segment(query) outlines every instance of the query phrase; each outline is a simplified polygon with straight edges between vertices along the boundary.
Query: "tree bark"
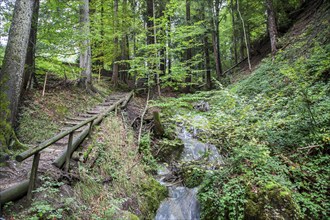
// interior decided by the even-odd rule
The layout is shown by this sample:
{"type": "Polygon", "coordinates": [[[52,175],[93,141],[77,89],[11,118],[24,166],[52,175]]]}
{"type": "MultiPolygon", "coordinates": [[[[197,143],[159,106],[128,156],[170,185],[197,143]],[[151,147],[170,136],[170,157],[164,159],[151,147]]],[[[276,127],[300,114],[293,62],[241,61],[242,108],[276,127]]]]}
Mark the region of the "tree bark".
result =
{"type": "Polygon", "coordinates": [[[219,18],[220,8],[220,4],[219,0],[215,0],[213,8],[214,8],[214,12],[213,19],[214,30],[212,33],[213,44],[214,50],[214,58],[216,66],[216,74],[219,80],[221,78],[222,74],[221,58],[220,53],[220,39],[219,34],[220,36],[219,29],[219,18]]]}
{"type": "Polygon", "coordinates": [[[114,39],[115,55],[115,59],[113,65],[113,69],[112,82],[115,88],[116,87],[118,86],[119,70],[119,64],[116,62],[118,61],[119,41],[118,37],[116,33],[117,30],[118,32],[118,0],[114,0],[114,27],[115,35],[114,39]]]}
{"type": "Polygon", "coordinates": [[[244,37],[245,44],[247,55],[248,62],[249,68],[250,72],[252,68],[252,66],[251,68],[250,55],[248,44],[246,31],[245,26],[244,20],[241,14],[239,6],[239,0],[236,1],[237,5],[237,10],[241,20],[242,24],[243,33],[244,37]]]}
{"type": "Polygon", "coordinates": [[[208,90],[212,88],[211,79],[210,61],[210,57],[208,45],[208,37],[206,34],[204,37],[204,50],[205,60],[206,76],[206,86],[208,90]]]}
{"type": "Polygon", "coordinates": [[[80,68],[82,68],[81,77],[81,81],[86,89],[90,89],[92,86],[92,80],[91,51],[90,38],[89,40],[90,28],[89,7],[89,0],[82,0],[82,4],[80,8],[80,18],[81,28],[82,34],[87,35],[83,41],[82,44],[80,51],[80,68]]]}
{"type": "Polygon", "coordinates": [[[31,29],[29,39],[28,47],[25,64],[26,68],[24,73],[23,84],[23,88],[22,92],[24,93],[24,90],[29,90],[32,85],[32,81],[35,73],[35,55],[36,51],[37,33],[38,23],[40,0],[35,0],[33,8],[33,12],[31,25],[31,29]]]}
{"type": "Polygon", "coordinates": [[[273,59],[277,51],[277,47],[276,44],[278,32],[277,31],[276,24],[276,20],[275,11],[273,5],[273,1],[271,0],[266,0],[267,13],[268,23],[268,29],[271,45],[271,51],[273,59]]]}
{"type": "Polygon", "coordinates": [[[232,25],[232,30],[233,34],[232,39],[233,43],[232,52],[234,55],[234,63],[235,65],[238,61],[237,48],[237,40],[236,33],[235,20],[234,7],[237,7],[233,5],[233,0],[231,0],[230,5],[231,3],[231,9],[232,25]]]}
{"type": "MultiPolygon", "coordinates": [[[[190,84],[192,81],[192,79],[191,72],[190,67],[191,69],[190,64],[192,56],[192,50],[189,46],[186,51],[186,55],[187,69],[187,76],[184,82],[188,84],[185,87],[185,92],[190,92],[190,84]]],[[[186,0],[186,24],[189,25],[191,24],[191,13],[190,0],[186,0]]]]}
{"type": "Polygon", "coordinates": [[[10,117],[9,119],[12,125],[15,125],[23,84],[24,65],[25,63],[28,44],[30,33],[33,10],[34,0],[16,0],[13,17],[9,33],[8,43],[6,49],[5,55],[3,61],[2,69],[0,73],[0,83],[1,91],[5,91],[8,101],[9,101],[10,117]]]}

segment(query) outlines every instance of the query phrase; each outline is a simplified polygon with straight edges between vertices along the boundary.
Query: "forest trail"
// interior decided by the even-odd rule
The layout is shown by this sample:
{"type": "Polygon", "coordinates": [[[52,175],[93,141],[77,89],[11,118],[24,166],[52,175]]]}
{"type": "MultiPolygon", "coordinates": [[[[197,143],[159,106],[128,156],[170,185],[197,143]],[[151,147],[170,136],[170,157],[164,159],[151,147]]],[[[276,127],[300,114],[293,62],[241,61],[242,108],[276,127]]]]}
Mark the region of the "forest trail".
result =
{"type": "MultiPolygon", "coordinates": [[[[20,163],[13,159],[7,161],[8,166],[0,167],[0,191],[3,191],[14,186],[23,181],[29,178],[29,172],[30,174],[33,158],[31,157],[20,163]]],[[[58,158],[67,147],[68,141],[68,135],[61,139],[47,148],[41,151],[41,155],[39,163],[38,176],[46,173],[51,175],[59,179],[64,175],[64,172],[53,164],[56,158],[58,158]]],[[[61,128],[59,132],[64,131],[90,118],[107,110],[108,108],[119,100],[127,96],[129,94],[120,92],[112,94],[101,103],[90,109],[78,114],[74,117],[67,117],[65,123],[66,127],[61,128]]],[[[88,124],[74,132],[73,138],[77,137],[89,124],[88,124]]]]}

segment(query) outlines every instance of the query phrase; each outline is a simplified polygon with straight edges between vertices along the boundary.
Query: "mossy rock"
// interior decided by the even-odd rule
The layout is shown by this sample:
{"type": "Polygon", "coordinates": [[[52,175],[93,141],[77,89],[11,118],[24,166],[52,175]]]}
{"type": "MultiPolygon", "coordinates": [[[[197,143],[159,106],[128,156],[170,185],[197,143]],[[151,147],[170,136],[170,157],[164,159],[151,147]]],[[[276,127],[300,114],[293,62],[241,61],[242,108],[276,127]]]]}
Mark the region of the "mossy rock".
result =
{"type": "Polygon", "coordinates": [[[140,218],[136,215],[132,213],[127,211],[127,212],[124,213],[124,218],[122,219],[131,220],[140,220],[140,218]]]}
{"type": "Polygon", "coordinates": [[[183,153],[184,146],[183,142],[179,139],[176,139],[172,140],[164,138],[158,143],[156,148],[157,154],[157,158],[159,161],[166,162],[170,162],[174,160],[178,160],[180,158],[182,151],[183,153]]]}
{"type": "Polygon", "coordinates": [[[188,165],[183,165],[181,168],[181,175],[183,179],[184,185],[189,188],[193,188],[199,186],[203,181],[205,174],[205,170],[201,168],[198,164],[192,164],[188,165]]]}
{"type": "Polygon", "coordinates": [[[157,210],[159,207],[161,202],[168,196],[168,192],[166,187],[157,182],[154,178],[149,178],[146,182],[142,184],[142,194],[143,200],[141,204],[140,205],[140,209],[142,213],[141,219],[153,219],[155,215],[157,210]]]}
{"type": "Polygon", "coordinates": [[[300,219],[300,213],[299,206],[297,205],[292,197],[292,193],[289,189],[273,182],[269,182],[256,192],[249,187],[247,193],[247,201],[245,205],[245,209],[244,218],[247,219],[261,220],[276,219],[300,219]]]}

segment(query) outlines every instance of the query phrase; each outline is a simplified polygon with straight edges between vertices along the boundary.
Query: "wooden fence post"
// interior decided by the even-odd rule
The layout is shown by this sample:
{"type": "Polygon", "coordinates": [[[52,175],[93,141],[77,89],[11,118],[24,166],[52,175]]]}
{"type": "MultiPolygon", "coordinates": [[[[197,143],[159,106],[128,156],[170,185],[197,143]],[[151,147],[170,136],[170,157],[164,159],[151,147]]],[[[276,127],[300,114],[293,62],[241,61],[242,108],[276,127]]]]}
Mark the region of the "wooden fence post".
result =
{"type": "Polygon", "coordinates": [[[38,168],[40,157],[40,152],[38,152],[34,155],[33,162],[31,170],[30,178],[28,190],[27,197],[28,200],[32,200],[32,192],[35,186],[35,183],[37,178],[37,174],[38,168]]]}
{"type": "Polygon", "coordinates": [[[71,152],[73,137],[73,133],[72,131],[69,135],[69,137],[67,149],[66,160],[65,167],[65,171],[68,172],[69,170],[70,162],[71,152]]]}
{"type": "Polygon", "coordinates": [[[94,120],[92,121],[91,122],[89,128],[88,136],[90,136],[91,133],[94,120]]]}

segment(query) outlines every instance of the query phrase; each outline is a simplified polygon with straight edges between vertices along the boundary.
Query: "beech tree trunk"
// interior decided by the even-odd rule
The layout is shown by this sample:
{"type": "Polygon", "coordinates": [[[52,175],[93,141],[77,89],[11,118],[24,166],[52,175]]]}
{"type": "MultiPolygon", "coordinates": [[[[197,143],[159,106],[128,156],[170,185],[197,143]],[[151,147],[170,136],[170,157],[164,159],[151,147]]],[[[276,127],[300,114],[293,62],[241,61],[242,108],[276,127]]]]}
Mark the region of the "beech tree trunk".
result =
{"type": "Polygon", "coordinates": [[[232,24],[233,34],[232,38],[233,44],[232,51],[234,58],[234,64],[238,63],[237,46],[236,28],[235,21],[235,17],[234,10],[236,6],[234,6],[233,1],[233,0],[230,1],[231,6],[231,10],[232,24]]]}
{"type": "Polygon", "coordinates": [[[1,92],[5,92],[9,101],[10,117],[9,119],[12,125],[15,125],[21,94],[23,87],[23,81],[24,67],[28,45],[30,33],[32,16],[33,12],[34,0],[16,0],[12,21],[9,33],[8,43],[6,49],[5,55],[3,61],[2,69],[0,73],[0,86],[1,92]]]}
{"type": "Polygon", "coordinates": [[[35,72],[35,54],[36,50],[37,34],[38,23],[39,11],[40,2],[39,0],[35,0],[33,8],[33,12],[31,25],[31,29],[29,39],[28,48],[26,56],[25,66],[26,66],[24,74],[23,83],[23,87],[22,91],[24,94],[24,90],[28,90],[32,86],[32,82],[35,72]]]}
{"type": "Polygon", "coordinates": [[[208,36],[206,35],[205,34],[204,41],[204,48],[205,60],[206,76],[206,85],[207,89],[211,89],[212,88],[211,79],[210,61],[209,49],[208,45],[209,46],[208,40],[208,36]]]}
{"type": "Polygon", "coordinates": [[[271,45],[271,51],[273,59],[275,55],[277,51],[277,49],[276,42],[278,33],[277,31],[276,24],[276,20],[275,11],[273,5],[273,1],[271,0],[266,0],[267,13],[268,21],[268,28],[271,45]]]}
{"type": "MultiPolygon", "coordinates": [[[[117,63],[119,54],[119,39],[116,33],[114,39],[115,57],[113,65],[112,82],[115,88],[116,87],[118,86],[119,72],[119,64],[117,63]]],[[[118,31],[118,0],[114,0],[114,30],[115,32],[118,31]]]]}
{"type": "Polygon", "coordinates": [[[82,4],[80,8],[80,18],[81,28],[82,34],[87,35],[83,41],[82,44],[80,54],[80,68],[82,68],[81,77],[81,81],[85,87],[86,89],[90,89],[92,86],[92,81],[91,52],[91,48],[89,36],[90,32],[90,28],[89,7],[89,0],[82,0],[82,4]]]}
{"type": "Polygon", "coordinates": [[[219,29],[219,18],[220,8],[220,4],[219,0],[215,0],[214,5],[214,11],[213,20],[214,30],[212,35],[214,51],[214,58],[216,66],[216,74],[219,80],[221,78],[222,74],[221,58],[220,53],[220,39],[219,34],[220,36],[219,29]]]}
{"type": "MultiPolygon", "coordinates": [[[[192,86],[188,85],[192,82],[192,78],[190,68],[190,64],[192,56],[192,50],[189,46],[186,51],[186,60],[188,67],[187,76],[185,80],[185,83],[189,84],[185,86],[185,92],[190,92],[190,87],[192,86]]],[[[190,0],[186,0],[186,21],[187,25],[190,25],[191,21],[190,0]]]]}

